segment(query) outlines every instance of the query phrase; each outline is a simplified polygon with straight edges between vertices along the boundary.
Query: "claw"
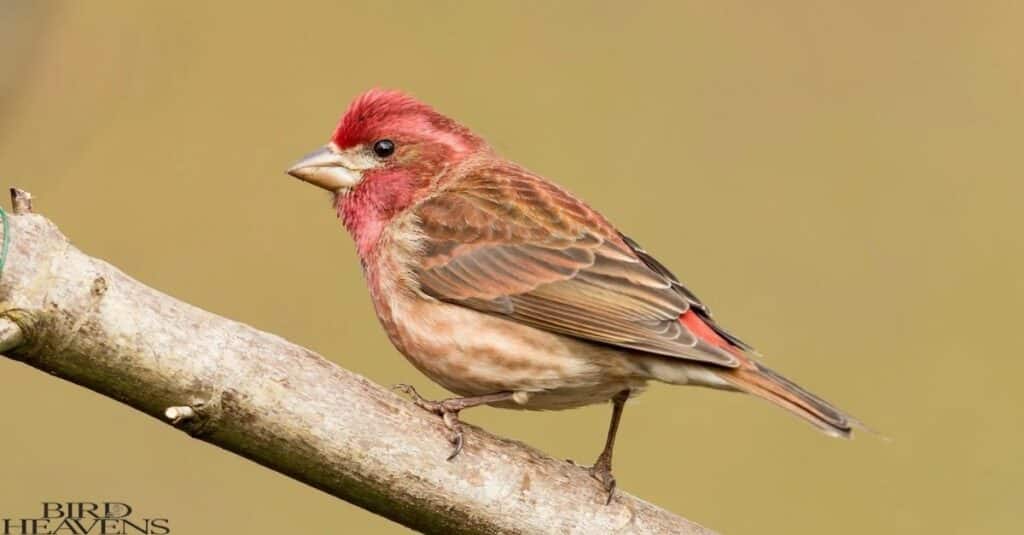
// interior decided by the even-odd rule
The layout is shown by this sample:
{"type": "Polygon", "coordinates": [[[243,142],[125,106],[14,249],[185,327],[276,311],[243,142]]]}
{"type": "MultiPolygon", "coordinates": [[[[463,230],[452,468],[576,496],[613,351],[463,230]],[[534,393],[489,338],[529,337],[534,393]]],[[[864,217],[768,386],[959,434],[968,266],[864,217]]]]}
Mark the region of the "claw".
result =
{"type": "Polygon", "coordinates": [[[446,459],[448,462],[453,461],[459,454],[462,451],[464,442],[463,437],[462,430],[457,430],[459,431],[455,431],[450,439],[453,445],[453,450],[450,455],[446,459]]]}
{"type": "Polygon", "coordinates": [[[409,397],[414,401],[425,401],[425,399],[418,393],[414,387],[408,384],[396,384],[391,387],[392,390],[405,395],[409,397]]]}
{"type": "Polygon", "coordinates": [[[424,399],[410,384],[395,384],[391,389],[403,393],[410,397],[414,404],[423,409],[442,417],[442,421],[450,433],[448,439],[453,446],[453,450],[447,458],[448,462],[454,460],[463,449],[464,442],[462,426],[459,420],[459,413],[464,409],[480,405],[509,399],[513,396],[513,392],[502,392],[480,396],[446,399],[442,401],[432,401],[424,399]]]}
{"type": "Polygon", "coordinates": [[[607,494],[605,505],[610,504],[614,496],[616,485],[616,480],[612,474],[609,467],[597,464],[588,470],[591,476],[592,477],[602,484],[607,494]]]}
{"type": "MultiPolygon", "coordinates": [[[[461,424],[458,419],[458,411],[446,411],[442,413],[442,418],[445,425],[451,432],[449,440],[454,446],[453,450],[446,460],[451,461],[462,451],[464,441],[461,424]]],[[[445,408],[442,401],[442,409],[445,408]]]]}
{"type": "Polygon", "coordinates": [[[464,442],[462,428],[458,418],[461,408],[456,400],[432,401],[424,399],[410,384],[396,384],[391,388],[410,397],[414,404],[423,409],[441,416],[445,426],[450,432],[448,440],[453,445],[453,449],[446,459],[448,461],[454,460],[463,449],[464,442]]]}
{"type": "Polygon", "coordinates": [[[440,415],[445,414],[445,408],[442,402],[431,401],[423,398],[413,386],[406,384],[396,384],[391,387],[393,390],[409,396],[412,402],[419,407],[427,411],[440,415]]]}

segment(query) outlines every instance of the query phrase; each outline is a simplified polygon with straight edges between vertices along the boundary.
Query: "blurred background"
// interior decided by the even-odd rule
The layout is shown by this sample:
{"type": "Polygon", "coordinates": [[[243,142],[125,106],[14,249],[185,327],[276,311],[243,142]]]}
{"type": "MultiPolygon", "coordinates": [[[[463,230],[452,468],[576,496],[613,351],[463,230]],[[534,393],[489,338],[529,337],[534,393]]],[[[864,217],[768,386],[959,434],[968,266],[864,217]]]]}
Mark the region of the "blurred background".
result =
{"type": "MultiPolygon", "coordinates": [[[[572,189],[657,255],[712,307],[721,323],[764,352],[768,363],[866,421],[892,441],[865,434],[850,442],[831,440],[777,409],[743,396],[657,385],[627,408],[616,453],[616,473],[622,488],[724,533],[1019,533],[1024,481],[1021,349],[1013,339],[1024,306],[1021,138],[1024,133],[1023,4],[1016,2],[541,2],[173,2],[0,1],[0,182],[32,191],[38,211],[52,218],[81,249],[178,298],[289,338],[381,384],[412,383],[433,397],[445,394],[407,364],[378,328],[351,244],[321,192],[282,173],[294,160],[325,141],[350,98],[373,86],[405,89],[485,135],[502,153],[572,189]]],[[[0,516],[32,516],[46,500],[114,500],[130,503],[140,515],[168,517],[173,533],[403,533],[403,528],[187,436],[120,404],[1,358],[0,516]]],[[[467,413],[467,420],[555,455],[590,464],[602,445],[610,408],[539,414],[480,409],[467,413]]]]}

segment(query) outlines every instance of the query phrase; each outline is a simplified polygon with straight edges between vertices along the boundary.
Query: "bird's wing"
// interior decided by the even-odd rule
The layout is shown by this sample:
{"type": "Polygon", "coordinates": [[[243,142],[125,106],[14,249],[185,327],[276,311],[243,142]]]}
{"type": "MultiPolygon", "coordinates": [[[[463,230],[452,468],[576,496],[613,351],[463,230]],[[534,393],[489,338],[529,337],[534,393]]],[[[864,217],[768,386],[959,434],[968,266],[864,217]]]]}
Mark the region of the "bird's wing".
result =
{"type": "Polygon", "coordinates": [[[422,255],[414,270],[423,292],[437,299],[504,317],[545,330],[589,340],[647,352],[734,367],[740,362],[734,349],[747,347],[714,325],[705,306],[666,269],[632,241],[620,234],[596,212],[557,186],[515,167],[478,170],[454,182],[413,208],[422,228],[422,255]],[[699,322],[686,321],[686,315],[699,315],[699,322]]]}

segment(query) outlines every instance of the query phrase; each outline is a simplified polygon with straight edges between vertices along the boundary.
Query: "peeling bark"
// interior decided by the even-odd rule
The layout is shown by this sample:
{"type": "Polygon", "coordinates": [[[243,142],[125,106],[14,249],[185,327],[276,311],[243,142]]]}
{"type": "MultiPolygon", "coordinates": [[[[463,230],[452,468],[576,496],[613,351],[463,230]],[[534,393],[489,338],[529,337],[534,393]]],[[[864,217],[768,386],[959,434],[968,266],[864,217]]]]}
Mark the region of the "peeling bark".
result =
{"type": "Polygon", "coordinates": [[[45,217],[32,213],[31,195],[12,188],[13,214],[9,214],[9,251],[0,281],[0,351],[6,356],[95,391],[177,427],[196,438],[242,456],[413,529],[431,533],[660,533],[711,534],[707,529],[621,491],[607,507],[603,488],[582,468],[546,456],[531,447],[466,425],[466,448],[452,463],[445,460],[451,448],[440,420],[392,392],[334,364],[315,353],[278,337],[191,306],[142,284],[107,263],[82,253],[45,217]]]}

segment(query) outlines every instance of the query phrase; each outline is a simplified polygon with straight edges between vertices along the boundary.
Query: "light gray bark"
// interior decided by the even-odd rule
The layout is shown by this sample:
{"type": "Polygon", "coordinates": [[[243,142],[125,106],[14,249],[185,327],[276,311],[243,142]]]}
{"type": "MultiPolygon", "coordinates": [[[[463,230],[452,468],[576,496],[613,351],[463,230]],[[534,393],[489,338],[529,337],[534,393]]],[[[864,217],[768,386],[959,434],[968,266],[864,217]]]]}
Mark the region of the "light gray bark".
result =
{"type": "Polygon", "coordinates": [[[28,194],[12,189],[14,213],[9,215],[9,251],[0,281],[0,353],[119,401],[209,442],[414,529],[434,533],[659,533],[708,534],[713,532],[619,490],[612,504],[605,506],[603,488],[581,468],[546,456],[527,446],[466,425],[466,448],[454,462],[445,461],[450,449],[441,421],[385,388],[341,368],[313,352],[275,336],[197,308],[141,284],[104,261],[83,254],[44,216],[33,214],[28,194]]]}

